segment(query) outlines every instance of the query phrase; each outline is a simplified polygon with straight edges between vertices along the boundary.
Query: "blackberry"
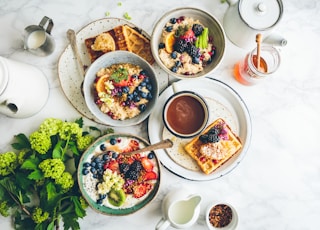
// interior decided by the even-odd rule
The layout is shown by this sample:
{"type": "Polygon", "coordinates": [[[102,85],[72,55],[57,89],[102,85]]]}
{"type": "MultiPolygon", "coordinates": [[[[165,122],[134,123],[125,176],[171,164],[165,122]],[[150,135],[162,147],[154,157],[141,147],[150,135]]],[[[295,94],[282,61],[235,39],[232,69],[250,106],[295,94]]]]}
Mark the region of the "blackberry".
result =
{"type": "Polygon", "coordinates": [[[186,51],[187,51],[187,52],[192,58],[199,57],[199,49],[197,47],[190,43],[188,43],[186,51]]]}
{"type": "Polygon", "coordinates": [[[119,168],[120,172],[124,174],[130,169],[130,165],[126,163],[121,163],[120,165],[119,163],[119,168]]]}
{"type": "Polygon", "coordinates": [[[202,34],[200,33],[202,33],[204,29],[202,25],[198,24],[194,24],[192,27],[192,31],[194,32],[195,36],[198,36],[202,34]]]}
{"type": "Polygon", "coordinates": [[[130,170],[133,171],[141,172],[139,171],[141,171],[143,167],[140,161],[136,160],[130,165],[130,170]]]}
{"type": "Polygon", "coordinates": [[[125,173],[125,177],[131,180],[137,180],[139,177],[139,172],[134,170],[130,170],[125,173]]]}
{"type": "Polygon", "coordinates": [[[200,135],[199,140],[204,143],[208,143],[208,135],[206,134],[202,135],[200,135]]]}
{"type": "Polygon", "coordinates": [[[219,128],[211,128],[208,133],[209,134],[218,135],[220,132],[219,128]]]}
{"type": "Polygon", "coordinates": [[[218,135],[210,134],[208,136],[208,141],[212,143],[220,142],[219,141],[220,139],[218,135]]]}
{"type": "Polygon", "coordinates": [[[173,48],[174,50],[180,53],[182,53],[186,50],[188,45],[186,41],[182,39],[180,39],[174,44],[173,48]]]}

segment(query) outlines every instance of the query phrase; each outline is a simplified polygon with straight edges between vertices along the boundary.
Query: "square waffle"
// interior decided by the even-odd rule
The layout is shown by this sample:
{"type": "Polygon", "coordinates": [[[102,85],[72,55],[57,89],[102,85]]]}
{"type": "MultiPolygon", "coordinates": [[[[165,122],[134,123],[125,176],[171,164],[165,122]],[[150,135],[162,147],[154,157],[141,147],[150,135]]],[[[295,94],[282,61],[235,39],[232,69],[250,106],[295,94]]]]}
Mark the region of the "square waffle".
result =
{"type": "Polygon", "coordinates": [[[205,174],[210,174],[215,170],[222,165],[238,152],[242,148],[242,144],[239,137],[233,132],[229,126],[223,119],[219,118],[209,125],[202,133],[202,134],[194,138],[188,143],[184,147],[185,151],[195,160],[201,169],[205,174]],[[208,135],[212,128],[219,130],[218,137],[219,137],[217,142],[201,141],[201,135],[208,135]]]}
{"type": "Polygon", "coordinates": [[[116,27],[109,31],[104,32],[94,37],[89,38],[85,39],[85,45],[87,50],[90,57],[91,63],[95,61],[99,57],[108,52],[116,50],[124,50],[132,52],[138,55],[143,58],[151,64],[155,63],[151,52],[151,48],[149,39],[147,38],[136,29],[131,27],[127,25],[121,25],[116,27]]]}

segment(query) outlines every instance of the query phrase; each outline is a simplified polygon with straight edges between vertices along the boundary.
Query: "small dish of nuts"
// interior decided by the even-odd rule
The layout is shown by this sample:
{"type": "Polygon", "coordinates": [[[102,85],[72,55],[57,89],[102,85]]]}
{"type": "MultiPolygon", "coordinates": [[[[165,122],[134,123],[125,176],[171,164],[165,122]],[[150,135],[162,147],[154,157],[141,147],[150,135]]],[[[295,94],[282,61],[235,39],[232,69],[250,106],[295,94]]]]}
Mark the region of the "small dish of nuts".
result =
{"type": "Polygon", "coordinates": [[[236,229],[238,222],[238,216],[236,211],[234,207],[227,203],[223,202],[216,202],[209,205],[206,211],[206,218],[205,216],[207,227],[211,230],[231,230],[236,229]]]}

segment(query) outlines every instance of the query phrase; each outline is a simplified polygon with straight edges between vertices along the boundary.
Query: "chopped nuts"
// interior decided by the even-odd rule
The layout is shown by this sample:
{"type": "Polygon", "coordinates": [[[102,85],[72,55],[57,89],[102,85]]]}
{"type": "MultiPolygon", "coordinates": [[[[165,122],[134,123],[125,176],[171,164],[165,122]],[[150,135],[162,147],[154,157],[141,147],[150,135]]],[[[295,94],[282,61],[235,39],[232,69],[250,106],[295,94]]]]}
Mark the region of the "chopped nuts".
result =
{"type": "Polygon", "coordinates": [[[218,228],[227,226],[231,221],[232,219],[232,212],[231,208],[227,205],[223,204],[220,204],[216,205],[212,208],[211,209],[209,213],[209,220],[213,227],[218,227],[218,228]]]}

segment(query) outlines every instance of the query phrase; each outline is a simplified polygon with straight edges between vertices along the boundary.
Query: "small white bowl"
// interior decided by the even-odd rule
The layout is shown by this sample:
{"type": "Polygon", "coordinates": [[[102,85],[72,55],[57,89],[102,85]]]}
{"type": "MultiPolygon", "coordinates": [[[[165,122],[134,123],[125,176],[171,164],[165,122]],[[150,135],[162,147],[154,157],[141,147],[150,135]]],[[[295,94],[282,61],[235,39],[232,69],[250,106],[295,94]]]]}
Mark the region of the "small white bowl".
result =
{"type": "Polygon", "coordinates": [[[203,77],[208,75],[217,69],[223,59],[225,54],[226,44],[226,36],[223,28],[219,21],[212,15],[205,11],[200,9],[189,7],[184,7],[171,10],[162,16],[156,24],[153,30],[151,38],[151,50],[157,64],[165,71],[170,75],[180,79],[187,79],[194,78],[203,77]],[[161,39],[162,32],[167,22],[169,22],[171,18],[178,18],[182,16],[187,17],[199,20],[203,25],[209,29],[209,36],[213,37],[213,43],[215,47],[215,54],[211,63],[204,67],[204,69],[200,72],[192,75],[188,75],[180,74],[173,72],[163,63],[159,56],[159,46],[161,39]]]}
{"type": "Polygon", "coordinates": [[[154,107],[158,98],[159,90],[156,74],[153,68],[146,60],[135,54],[131,52],[127,51],[115,51],[104,54],[100,57],[94,62],[90,66],[86,72],[86,73],[83,85],[83,90],[86,104],[94,116],[104,124],[112,126],[119,127],[130,126],[138,124],[145,120],[149,115],[154,107]],[[102,68],[108,67],[114,64],[118,64],[120,63],[129,63],[140,66],[142,69],[146,71],[149,77],[152,84],[152,99],[148,103],[146,110],[141,113],[135,117],[129,119],[121,120],[117,120],[113,119],[109,116],[101,111],[99,107],[95,102],[94,89],[94,82],[96,77],[96,73],[102,68]]]}
{"type": "Polygon", "coordinates": [[[206,211],[206,215],[205,218],[206,224],[209,230],[232,230],[236,229],[236,228],[238,224],[238,215],[234,207],[228,203],[224,202],[216,202],[209,204],[206,211]],[[232,217],[231,222],[227,225],[223,227],[215,227],[210,223],[209,216],[211,209],[215,207],[217,205],[226,205],[230,207],[232,211],[232,217]]]}

